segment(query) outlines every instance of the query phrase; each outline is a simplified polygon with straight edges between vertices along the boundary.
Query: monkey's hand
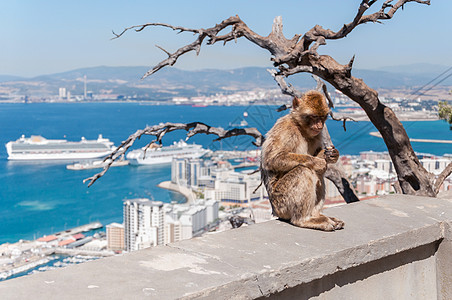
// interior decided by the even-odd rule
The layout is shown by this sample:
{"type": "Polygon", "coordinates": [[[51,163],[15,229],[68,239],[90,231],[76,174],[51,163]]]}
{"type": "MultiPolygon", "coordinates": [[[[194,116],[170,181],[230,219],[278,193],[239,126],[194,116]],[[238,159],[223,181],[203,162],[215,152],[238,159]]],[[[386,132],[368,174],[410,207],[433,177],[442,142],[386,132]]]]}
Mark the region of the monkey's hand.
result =
{"type": "Polygon", "coordinates": [[[317,155],[318,158],[323,158],[328,164],[335,163],[338,161],[339,156],[339,152],[336,148],[332,147],[327,147],[326,149],[322,149],[317,155]]]}
{"type": "Polygon", "coordinates": [[[327,148],[324,153],[325,159],[327,163],[336,163],[338,160],[339,156],[339,152],[334,146],[332,147],[327,147],[327,148]]]}

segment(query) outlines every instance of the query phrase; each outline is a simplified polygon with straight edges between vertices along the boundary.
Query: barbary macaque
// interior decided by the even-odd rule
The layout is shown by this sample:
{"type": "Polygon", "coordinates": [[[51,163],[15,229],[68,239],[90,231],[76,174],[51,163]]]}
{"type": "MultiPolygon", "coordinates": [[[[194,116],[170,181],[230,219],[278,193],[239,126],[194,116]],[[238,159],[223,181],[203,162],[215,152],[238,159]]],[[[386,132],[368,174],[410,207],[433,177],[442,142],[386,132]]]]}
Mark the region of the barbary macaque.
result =
{"type": "Polygon", "coordinates": [[[268,193],[274,215],[296,226],[327,231],[332,231],[344,228],[344,222],[335,218],[326,216],[320,213],[324,203],[325,192],[324,175],[328,163],[336,163],[339,157],[339,151],[333,147],[327,147],[330,149],[322,149],[322,129],[329,113],[329,108],[323,95],[316,91],[308,91],[301,99],[294,98],[291,112],[279,119],[268,133],[262,147],[261,162],[261,176],[268,193]]]}

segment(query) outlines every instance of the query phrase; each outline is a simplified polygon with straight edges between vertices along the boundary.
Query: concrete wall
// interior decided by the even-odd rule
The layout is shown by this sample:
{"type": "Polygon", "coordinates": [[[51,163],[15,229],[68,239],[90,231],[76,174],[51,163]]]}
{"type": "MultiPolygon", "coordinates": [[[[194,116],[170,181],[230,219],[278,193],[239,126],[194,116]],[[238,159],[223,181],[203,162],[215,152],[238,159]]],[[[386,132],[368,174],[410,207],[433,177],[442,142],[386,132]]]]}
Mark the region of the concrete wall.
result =
{"type": "Polygon", "coordinates": [[[272,221],[135,252],[121,256],[107,258],[67,268],[0,282],[0,299],[97,299],[191,299],[195,298],[216,299],[252,299],[268,297],[282,299],[452,299],[452,199],[438,199],[396,195],[327,209],[324,214],[337,217],[345,221],[346,229],[335,232],[324,232],[298,228],[279,221],[272,221]]]}

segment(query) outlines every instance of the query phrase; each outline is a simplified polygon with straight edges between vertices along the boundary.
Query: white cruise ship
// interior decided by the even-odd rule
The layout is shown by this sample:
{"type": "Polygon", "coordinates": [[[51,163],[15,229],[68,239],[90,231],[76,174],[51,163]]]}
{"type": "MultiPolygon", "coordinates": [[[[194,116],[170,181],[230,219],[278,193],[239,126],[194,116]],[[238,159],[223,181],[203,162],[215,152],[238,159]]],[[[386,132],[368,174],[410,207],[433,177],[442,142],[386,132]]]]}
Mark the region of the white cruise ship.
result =
{"type": "Polygon", "coordinates": [[[114,148],[113,142],[104,138],[100,134],[97,140],[88,140],[82,137],[80,142],[72,142],[65,140],[59,140],[47,139],[41,136],[32,136],[28,139],[23,135],[19,140],[7,142],[6,147],[9,160],[80,160],[98,158],[106,156],[112,152],[114,148]]]}
{"type": "Polygon", "coordinates": [[[199,158],[205,154],[210,150],[203,149],[201,145],[193,144],[188,144],[181,140],[177,143],[175,142],[170,146],[166,146],[158,148],[154,148],[144,151],[144,148],[140,149],[134,150],[128,153],[126,157],[130,162],[130,164],[137,165],[146,165],[163,164],[167,164],[171,163],[173,157],[194,158],[199,158]]]}

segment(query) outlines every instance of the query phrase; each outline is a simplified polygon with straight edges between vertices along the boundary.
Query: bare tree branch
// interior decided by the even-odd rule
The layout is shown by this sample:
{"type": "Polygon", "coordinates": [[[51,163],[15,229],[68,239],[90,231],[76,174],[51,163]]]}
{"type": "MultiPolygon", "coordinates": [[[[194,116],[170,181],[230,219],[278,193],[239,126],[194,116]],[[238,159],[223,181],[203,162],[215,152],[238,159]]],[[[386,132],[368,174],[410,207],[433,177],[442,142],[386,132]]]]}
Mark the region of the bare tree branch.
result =
{"type": "MultiPolygon", "coordinates": [[[[343,169],[341,161],[339,161],[335,164],[328,164],[328,166],[325,175],[326,178],[333,182],[342,196],[346,203],[351,203],[359,201],[359,199],[356,194],[353,186],[350,182],[347,175],[343,171],[343,169]]],[[[322,146],[325,148],[333,145],[329,132],[327,129],[325,123],[325,127],[322,133],[322,146]]],[[[322,91],[329,101],[330,105],[333,104],[331,100],[326,86],[324,82],[320,80],[317,76],[314,76],[317,82],[317,90],[322,91]]],[[[344,122],[344,131],[345,129],[345,120],[344,122]]],[[[334,116],[331,114],[332,118],[334,116]]]]}
{"type": "Polygon", "coordinates": [[[92,185],[95,181],[104,175],[116,159],[127,152],[129,148],[133,145],[135,141],[145,135],[155,136],[157,138],[146,145],[145,150],[155,147],[157,143],[162,144],[162,139],[165,134],[177,130],[183,130],[187,131],[187,139],[197,134],[211,134],[219,136],[214,140],[217,141],[234,136],[247,135],[253,137],[256,141],[251,143],[260,148],[264,140],[264,136],[255,128],[234,128],[227,130],[217,127],[213,127],[200,122],[184,123],[167,123],[162,123],[158,125],[148,126],[144,129],[138,130],[124,141],[108,156],[104,160],[104,162],[108,162],[102,171],[88,178],[84,179],[84,183],[89,180],[88,187],[92,185]]]}
{"type": "Polygon", "coordinates": [[[332,112],[330,112],[330,115],[333,120],[337,121],[341,121],[343,122],[342,126],[344,129],[345,132],[346,130],[346,121],[350,121],[357,122],[357,121],[350,117],[344,117],[336,118],[332,112]]]}
{"type": "Polygon", "coordinates": [[[385,1],[382,5],[381,9],[373,14],[365,15],[364,14],[369,8],[377,2],[377,0],[363,0],[359,7],[356,15],[352,22],[343,25],[341,29],[335,32],[329,29],[325,29],[321,26],[317,25],[307,32],[304,35],[293,49],[284,56],[276,57],[273,60],[276,66],[283,64],[293,65],[292,61],[301,61],[302,56],[312,54],[316,56],[318,55],[316,51],[321,45],[325,45],[328,39],[332,40],[344,38],[355,28],[359,25],[371,22],[379,22],[379,20],[386,20],[391,19],[398,9],[408,2],[415,2],[423,4],[430,5],[430,1],[414,0],[398,0],[396,4],[391,5],[392,0],[385,1]],[[389,7],[390,9],[386,12],[389,7]]]}
{"type": "MultiPolygon", "coordinates": [[[[313,75],[312,77],[316,80],[317,84],[317,90],[323,92],[328,101],[329,105],[330,108],[334,108],[334,104],[327,90],[327,87],[325,83],[317,76],[313,75]]],[[[333,113],[334,112],[330,111],[330,115],[333,120],[338,121],[343,121],[343,127],[345,132],[346,130],[346,121],[348,120],[356,122],[353,118],[348,117],[336,118],[333,113]]]]}
{"type": "Polygon", "coordinates": [[[329,165],[325,173],[325,177],[329,180],[333,182],[342,196],[346,203],[351,203],[360,201],[356,194],[353,186],[345,175],[337,166],[333,165],[329,165]]]}
{"type": "Polygon", "coordinates": [[[334,104],[328,92],[326,84],[317,76],[314,75],[312,76],[317,83],[317,85],[316,89],[324,94],[328,102],[328,105],[330,109],[334,108],[334,104]]]}
{"type": "Polygon", "coordinates": [[[448,176],[452,174],[452,161],[441,173],[436,179],[434,187],[435,192],[438,193],[441,186],[444,181],[448,176]]]}
{"type": "Polygon", "coordinates": [[[279,86],[283,94],[298,98],[301,98],[303,93],[302,93],[296,89],[291,85],[286,83],[285,79],[284,81],[284,76],[280,75],[279,75],[277,71],[273,69],[267,69],[267,70],[273,77],[279,86]]]}

